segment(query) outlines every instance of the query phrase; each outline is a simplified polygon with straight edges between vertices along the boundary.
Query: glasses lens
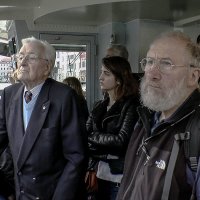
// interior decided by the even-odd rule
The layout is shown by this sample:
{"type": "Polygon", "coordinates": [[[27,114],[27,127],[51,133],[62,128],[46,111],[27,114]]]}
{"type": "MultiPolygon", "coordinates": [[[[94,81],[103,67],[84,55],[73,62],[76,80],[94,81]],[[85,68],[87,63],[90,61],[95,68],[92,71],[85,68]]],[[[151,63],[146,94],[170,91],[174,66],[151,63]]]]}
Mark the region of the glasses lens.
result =
{"type": "Polygon", "coordinates": [[[40,58],[37,58],[39,57],[33,54],[29,54],[31,55],[27,55],[27,59],[29,63],[33,63],[40,58]]]}
{"type": "Polygon", "coordinates": [[[148,68],[153,66],[155,61],[154,59],[150,58],[143,58],[141,62],[141,67],[144,71],[148,68]]]}
{"type": "Polygon", "coordinates": [[[30,63],[34,63],[38,58],[38,56],[34,54],[29,54],[25,55],[21,54],[17,54],[19,55],[16,55],[16,58],[17,62],[23,62],[21,61],[25,60],[30,63]]]}
{"type": "Polygon", "coordinates": [[[159,67],[161,72],[165,72],[171,70],[173,64],[172,64],[171,60],[163,59],[161,59],[159,63],[159,67]]]}
{"type": "Polygon", "coordinates": [[[24,56],[20,54],[17,54],[16,57],[16,61],[21,62],[24,58],[24,56]]]}
{"type": "Polygon", "coordinates": [[[171,60],[167,59],[157,59],[151,58],[147,57],[149,58],[143,58],[141,62],[140,62],[142,70],[144,70],[144,71],[152,67],[152,66],[156,66],[158,70],[162,72],[166,72],[172,69],[173,65],[171,60]]]}
{"type": "Polygon", "coordinates": [[[147,59],[145,58],[143,58],[140,63],[141,65],[142,70],[145,71],[145,70],[147,63],[147,59]]]}

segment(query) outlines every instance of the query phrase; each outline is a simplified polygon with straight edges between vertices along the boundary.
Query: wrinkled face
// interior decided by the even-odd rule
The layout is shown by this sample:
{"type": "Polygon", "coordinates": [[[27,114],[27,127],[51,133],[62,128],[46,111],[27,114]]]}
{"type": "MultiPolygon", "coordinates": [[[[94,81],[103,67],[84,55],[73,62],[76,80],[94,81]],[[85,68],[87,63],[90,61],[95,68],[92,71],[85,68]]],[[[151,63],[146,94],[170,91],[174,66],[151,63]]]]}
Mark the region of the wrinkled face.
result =
{"type": "Polygon", "coordinates": [[[145,75],[141,83],[140,90],[141,88],[141,97],[143,104],[153,110],[158,111],[166,111],[174,108],[175,107],[180,105],[189,95],[193,90],[193,85],[191,85],[191,79],[193,71],[193,68],[189,67],[189,65],[191,58],[189,54],[186,50],[183,42],[168,38],[156,41],[150,48],[146,56],[157,60],[162,59],[166,59],[171,61],[175,65],[177,65],[170,70],[165,72],[166,73],[160,71],[157,65],[159,65],[159,62],[156,62],[152,67],[145,70],[145,75]]]}
{"type": "Polygon", "coordinates": [[[49,64],[45,57],[44,50],[42,46],[37,43],[30,42],[32,43],[27,43],[23,45],[18,54],[17,64],[18,68],[17,78],[23,83],[27,86],[32,88],[44,81],[47,78],[50,71],[49,64]]]}
{"type": "Polygon", "coordinates": [[[100,81],[100,86],[103,91],[111,92],[109,91],[113,90],[114,92],[114,90],[117,86],[118,84],[114,75],[113,74],[113,73],[103,66],[102,65],[101,72],[99,79],[100,81]]]}

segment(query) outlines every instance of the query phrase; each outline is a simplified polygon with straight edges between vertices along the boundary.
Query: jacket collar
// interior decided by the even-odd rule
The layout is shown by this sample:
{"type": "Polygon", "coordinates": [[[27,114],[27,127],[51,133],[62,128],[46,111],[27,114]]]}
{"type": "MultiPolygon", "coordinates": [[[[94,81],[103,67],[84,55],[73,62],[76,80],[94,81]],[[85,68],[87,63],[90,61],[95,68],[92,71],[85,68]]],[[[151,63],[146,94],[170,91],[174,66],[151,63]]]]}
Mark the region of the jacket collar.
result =
{"type": "MultiPolygon", "coordinates": [[[[185,101],[175,112],[169,119],[167,119],[165,124],[172,124],[177,122],[188,115],[189,116],[192,111],[200,104],[200,94],[199,89],[197,89],[192,92],[192,93],[185,101]]],[[[139,117],[148,133],[151,128],[151,126],[154,114],[156,113],[146,107],[142,106],[138,108],[138,111],[139,117]]]]}
{"type": "Polygon", "coordinates": [[[176,121],[188,114],[197,107],[200,103],[200,93],[199,89],[197,89],[192,92],[192,93],[185,101],[175,112],[168,120],[169,121],[176,121]]]}
{"type": "Polygon", "coordinates": [[[102,119],[108,116],[115,115],[115,114],[119,114],[121,112],[122,108],[124,105],[124,104],[127,100],[131,100],[135,98],[130,96],[128,98],[124,97],[119,100],[116,101],[108,111],[107,112],[107,108],[109,101],[109,97],[107,97],[107,98],[96,103],[96,104],[93,110],[92,109],[92,114],[94,118],[96,118],[99,122],[99,119],[102,119]]]}

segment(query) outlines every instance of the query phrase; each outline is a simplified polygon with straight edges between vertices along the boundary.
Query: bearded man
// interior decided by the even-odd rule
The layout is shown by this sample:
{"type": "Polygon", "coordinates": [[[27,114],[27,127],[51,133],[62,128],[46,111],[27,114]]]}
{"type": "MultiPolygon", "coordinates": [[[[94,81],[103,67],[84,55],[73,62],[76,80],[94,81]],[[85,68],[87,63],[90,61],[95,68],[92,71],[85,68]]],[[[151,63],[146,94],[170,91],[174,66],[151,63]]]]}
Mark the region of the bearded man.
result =
{"type": "MultiPolygon", "coordinates": [[[[134,129],[129,145],[126,156],[124,175],[117,198],[117,200],[189,200],[192,194],[192,189],[196,199],[200,199],[200,182],[199,177],[200,171],[196,166],[196,171],[193,170],[186,160],[184,144],[188,136],[186,130],[187,125],[191,119],[195,120],[199,123],[194,117],[196,110],[200,105],[200,95],[198,82],[200,75],[200,49],[188,36],[181,32],[171,32],[160,35],[151,45],[146,58],[142,59],[141,66],[145,73],[140,85],[141,101],[144,105],[138,108],[140,118],[134,129]]],[[[195,133],[190,132],[191,137],[195,133]]]]}

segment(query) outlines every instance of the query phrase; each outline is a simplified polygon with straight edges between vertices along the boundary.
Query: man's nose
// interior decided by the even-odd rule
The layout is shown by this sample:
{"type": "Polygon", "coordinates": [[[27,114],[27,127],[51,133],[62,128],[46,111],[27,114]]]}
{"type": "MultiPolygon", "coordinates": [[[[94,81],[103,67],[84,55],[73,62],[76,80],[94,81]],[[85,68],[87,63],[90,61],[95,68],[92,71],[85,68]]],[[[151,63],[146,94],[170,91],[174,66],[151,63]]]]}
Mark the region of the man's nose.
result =
{"type": "Polygon", "coordinates": [[[148,79],[152,80],[159,79],[160,81],[161,77],[161,74],[159,70],[158,65],[152,65],[151,68],[146,71],[145,72],[145,77],[148,79]]]}
{"type": "Polygon", "coordinates": [[[102,74],[100,74],[99,79],[99,80],[103,80],[103,78],[102,74]]]}
{"type": "Polygon", "coordinates": [[[155,60],[151,65],[151,66],[148,67],[146,71],[159,71],[159,62],[155,60]]]}

